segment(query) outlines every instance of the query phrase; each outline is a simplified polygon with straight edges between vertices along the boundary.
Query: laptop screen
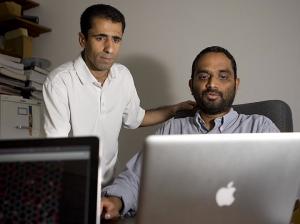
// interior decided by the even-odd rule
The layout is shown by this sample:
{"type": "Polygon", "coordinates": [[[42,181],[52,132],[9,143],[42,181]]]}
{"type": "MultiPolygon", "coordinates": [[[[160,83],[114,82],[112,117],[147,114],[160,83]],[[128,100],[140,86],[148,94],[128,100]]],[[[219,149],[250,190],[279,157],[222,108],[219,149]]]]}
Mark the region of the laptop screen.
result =
{"type": "Polygon", "coordinates": [[[6,141],[6,148],[1,143],[0,154],[0,223],[96,223],[96,215],[97,182],[98,156],[98,144],[93,143],[99,139],[89,138],[71,138],[67,139],[25,140],[20,146],[19,141],[12,142],[6,141]]]}
{"type": "Polygon", "coordinates": [[[143,161],[137,221],[138,224],[167,223],[177,224],[188,223],[211,223],[252,224],[289,223],[296,198],[300,180],[300,133],[263,133],[259,134],[251,133],[247,134],[220,134],[152,136],[146,139],[143,161]]]}

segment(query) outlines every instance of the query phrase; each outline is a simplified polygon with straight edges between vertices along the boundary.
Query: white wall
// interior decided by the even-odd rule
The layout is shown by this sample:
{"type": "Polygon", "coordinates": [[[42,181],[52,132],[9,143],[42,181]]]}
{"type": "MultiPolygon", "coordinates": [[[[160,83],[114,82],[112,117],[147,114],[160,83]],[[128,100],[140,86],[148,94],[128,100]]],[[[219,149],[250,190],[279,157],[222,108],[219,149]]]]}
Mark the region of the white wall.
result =
{"type": "MultiPolygon", "coordinates": [[[[295,132],[300,130],[300,105],[297,101],[300,97],[298,86],[300,82],[299,66],[300,60],[300,1],[296,0],[239,0],[229,0],[225,1],[213,0],[123,0],[117,1],[39,0],[40,6],[26,13],[40,16],[40,23],[52,28],[52,32],[42,35],[34,40],[34,55],[52,60],[52,68],[77,56],[80,50],[78,42],[79,22],[80,15],[85,8],[91,4],[103,2],[114,6],[124,13],[127,23],[123,45],[119,61],[128,66],[133,75],[144,108],[156,107],[160,105],[173,103],[191,98],[187,84],[193,59],[201,49],[211,45],[219,45],[228,49],[236,57],[238,68],[238,75],[242,81],[235,103],[241,103],[272,99],[282,99],[292,107],[295,132]]],[[[133,130],[123,130],[120,139],[120,169],[128,158],[137,150],[141,148],[144,137],[154,131],[156,127],[133,130]]]]}

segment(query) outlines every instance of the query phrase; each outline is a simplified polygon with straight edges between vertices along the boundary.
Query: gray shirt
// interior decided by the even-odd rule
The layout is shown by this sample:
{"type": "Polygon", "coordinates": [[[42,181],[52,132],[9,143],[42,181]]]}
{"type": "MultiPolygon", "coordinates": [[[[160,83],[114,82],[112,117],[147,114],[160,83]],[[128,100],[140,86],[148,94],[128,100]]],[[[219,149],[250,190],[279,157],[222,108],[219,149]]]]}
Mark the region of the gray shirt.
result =
{"type": "MultiPolygon", "coordinates": [[[[177,118],[173,118],[165,122],[156,133],[161,135],[182,134],[210,134],[233,133],[258,133],[279,132],[279,130],[271,120],[264,116],[258,115],[249,115],[239,114],[231,108],[231,111],[222,117],[214,119],[215,124],[213,129],[209,130],[205,127],[205,124],[198,111],[194,117],[177,118]]],[[[126,168],[114,181],[112,185],[105,187],[102,192],[102,195],[109,196],[116,196],[122,198],[124,205],[122,212],[122,215],[130,216],[134,215],[137,210],[137,205],[139,188],[141,172],[142,154],[139,152],[127,163],[126,168]]]]}

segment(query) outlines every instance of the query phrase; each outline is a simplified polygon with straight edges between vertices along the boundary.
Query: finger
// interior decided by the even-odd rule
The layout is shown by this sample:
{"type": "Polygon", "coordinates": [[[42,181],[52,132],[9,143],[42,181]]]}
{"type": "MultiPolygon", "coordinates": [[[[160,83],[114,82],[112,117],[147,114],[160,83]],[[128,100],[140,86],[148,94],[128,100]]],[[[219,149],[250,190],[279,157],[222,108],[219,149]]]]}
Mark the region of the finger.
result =
{"type": "Polygon", "coordinates": [[[109,209],[111,203],[105,198],[103,198],[100,205],[101,216],[106,219],[110,219],[111,216],[108,212],[107,214],[107,210],[109,209]]]}
{"type": "Polygon", "coordinates": [[[120,214],[119,213],[111,212],[107,212],[103,215],[104,219],[108,220],[112,219],[116,219],[120,217],[120,214]]]}
{"type": "Polygon", "coordinates": [[[195,105],[191,102],[187,102],[182,105],[182,109],[193,109],[195,105]]]}
{"type": "Polygon", "coordinates": [[[102,218],[103,218],[107,220],[112,219],[114,216],[109,212],[108,212],[106,207],[104,207],[101,214],[102,218]]]}
{"type": "Polygon", "coordinates": [[[103,200],[102,200],[100,204],[100,213],[103,217],[104,215],[105,211],[106,213],[106,208],[108,205],[107,201],[103,200]]]}
{"type": "Polygon", "coordinates": [[[107,219],[111,219],[112,218],[110,214],[109,213],[105,213],[104,218],[107,219]]]}
{"type": "Polygon", "coordinates": [[[103,207],[102,216],[106,219],[112,219],[116,218],[120,216],[119,212],[114,203],[113,203],[109,201],[108,201],[104,203],[103,202],[103,207]]]}
{"type": "Polygon", "coordinates": [[[105,218],[106,219],[111,219],[118,218],[120,215],[118,210],[113,206],[109,207],[106,209],[105,218]]]}
{"type": "Polygon", "coordinates": [[[195,101],[187,100],[189,101],[185,101],[189,104],[195,106],[196,104],[196,102],[195,101]]]}

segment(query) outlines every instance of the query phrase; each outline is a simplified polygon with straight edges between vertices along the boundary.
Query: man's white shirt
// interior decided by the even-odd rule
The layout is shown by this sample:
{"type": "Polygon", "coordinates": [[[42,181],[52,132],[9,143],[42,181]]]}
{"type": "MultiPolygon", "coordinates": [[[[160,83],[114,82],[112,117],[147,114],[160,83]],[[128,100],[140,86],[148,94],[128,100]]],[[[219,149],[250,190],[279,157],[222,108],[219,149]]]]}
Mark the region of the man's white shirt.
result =
{"type": "Polygon", "coordinates": [[[100,155],[103,177],[103,183],[111,179],[118,152],[118,137],[122,125],[127,128],[135,128],[139,127],[145,115],[145,111],[140,106],[140,101],[134,83],[132,76],[127,68],[120,64],[114,64],[111,68],[107,78],[103,84],[99,83],[91,73],[85,63],[81,56],[74,61],[66,63],[60,66],[49,74],[43,86],[43,94],[45,105],[45,117],[44,130],[47,137],[84,136],[98,136],[100,140],[100,155]]]}

